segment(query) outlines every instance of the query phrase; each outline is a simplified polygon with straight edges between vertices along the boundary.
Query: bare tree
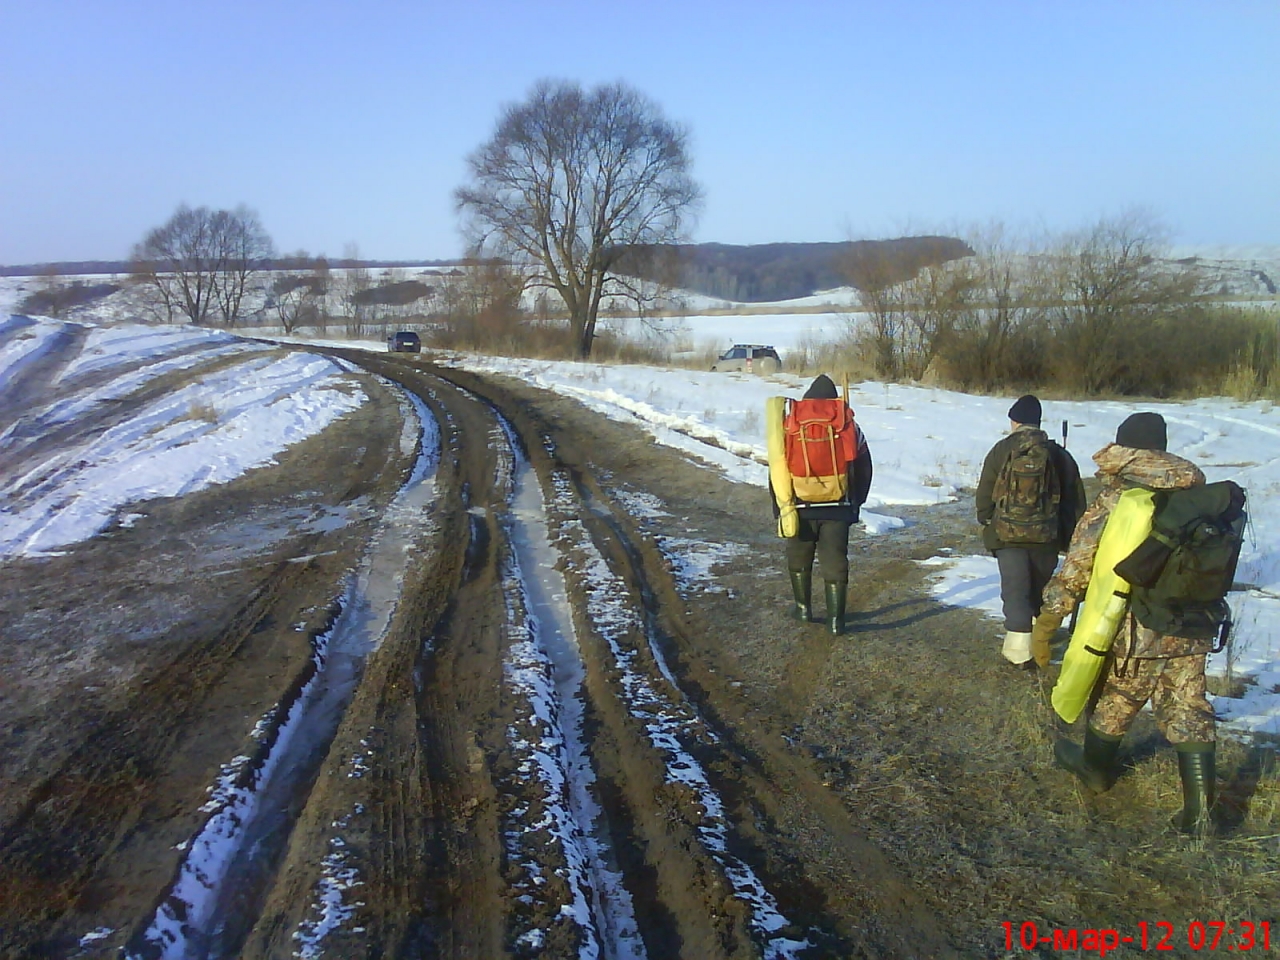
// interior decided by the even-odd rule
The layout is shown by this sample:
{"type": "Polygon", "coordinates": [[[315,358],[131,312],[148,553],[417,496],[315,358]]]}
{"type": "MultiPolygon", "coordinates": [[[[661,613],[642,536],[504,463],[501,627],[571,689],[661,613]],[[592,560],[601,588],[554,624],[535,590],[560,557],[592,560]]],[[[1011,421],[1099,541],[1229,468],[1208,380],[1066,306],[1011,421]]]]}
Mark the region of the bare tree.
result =
{"type": "Polygon", "coordinates": [[[268,265],[273,253],[273,244],[254,211],[242,205],[233,211],[219,210],[211,215],[211,250],[214,262],[213,283],[214,296],[220,309],[224,324],[233,328],[239,321],[246,291],[254,275],[268,265]]]}
{"type": "MultiPolygon", "coordinates": [[[[291,334],[301,326],[308,325],[315,327],[319,324],[319,303],[324,282],[314,268],[310,271],[299,269],[283,271],[274,275],[267,300],[267,308],[278,320],[285,334],[291,334]]],[[[304,251],[300,251],[288,259],[296,265],[306,264],[311,259],[304,251]]]]}
{"type": "Polygon", "coordinates": [[[968,294],[956,307],[951,332],[943,353],[949,379],[964,389],[989,390],[1006,385],[1035,383],[1043,373],[1043,346],[1040,337],[1052,292],[1046,268],[1046,259],[1033,240],[1013,237],[1002,224],[996,223],[971,231],[967,241],[976,255],[946,264],[950,269],[967,274],[968,294]]]}
{"type": "Polygon", "coordinates": [[[369,320],[369,305],[366,295],[372,284],[369,269],[361,262],[358,244],[349,243],[344,246],[343,259],[345,266],[339,281],[339,298],[345,318],[345,331],[348,338],[357,339],[363,336],[369,320]]]}
{"type": "Polygon", "coordinates": [[[438,301],[442,323],[436,339],[444,345],[513,352],[519,344],[521,328],[529,318],[520,306],[524,280],[507,261],[484,255],[483,251],[472,250],[467,253],[468,266],[465,272],[441,286],[438,301]]]}
{"type": "Polygon", "coordinates": [[[271,251],[271,243],[256,214],[242,206],[233,211],[210,211],[208,207],[191,208],[183,203],[163,226],[155,228],[131,252],[133,280],[152,293],[157,312],[170,322],[180,313],[199,326],[212,321],[215,308],[220,308],[225,322],[235,325],[250,275],[261,267],[271,251]]]}
{"type": "Polygon", "coordinates": [[[957,260],[941,264],[925,266],[913,277],[897,286],[894,299],[902,319],[898,325],[896,350],[900,375],[911,380],[921,380],[952,336],[957,315],[972,294],[973,282],[969,271],[957,266],[957,260]]]}
{"type": "Polygon", "coordinates": [[[1197,293],[1197,279],[1189,272],[1167,270],[1157,258],[1164,245],[1163,228],[1151,215],[1138,211],[1103,219],[1087,230],[1067,238],[1057,256],[1059,293],[1051,321],[1060,349],[1057,361],[1071,383],[1091,394],[1109,390],[1124,392],[1131,388],[1131,366],[1147,355],[1155,355],[1153,335],[1162,321],[1187,312],[1197,293]]]}
{"type": "Polygon", "coordinates": [[[314,262],[311,278],[312,282],[311,286],[315,301],[314,326],[316,333],[320,335],[326,334],[330,312],[330,301],[331,277],[328,259],[321,253],[314,262]]]}
{"type": "Polygon", "coordinates": [[[183,203],[165,224],[150,231],[141,243],[135,246],[131,256],[133,277],[144,287],[152,289],[165,319],[171,323],[178,313],[184,314],[192,323],[203,325],[207,322],[212,305],[212,264],[208,256],[210,241],[209,210],[203,207],[194,210],[183,203]]]}
{"type": "Polygon", "coordinates": [[[39,293],[42,300],[47,306],[45,311],[47,315],[56,319],[62,319],[66,313],[67,305],[65,301],[64,292],[65,287],[60,268],[57,264],[48,264],[39,271],[39,293]]]}
{"type": "Polygon", "coordinates": [[[589,357],[602,298],[614,293],[627,294],[629,282],[616,267],[629,247],[677,242],[702,195],[689,172],[688,135],[682,128],[666,120],[655,103],[622,82],[585,91],[576,82],[540,80],[526,101],[504,109],[493,137],[467,159],[472,182],[456,191],[455,198],[476,247],[493,247],[508,259],[523,262],[529,272],[528,285],[553,289],[566,305],[578,357],[589,357]]]}
{"type": "Polygon", "coordinates": [[[872,250],[843,265],[842,270],[856,288],[859,304],[868,317],[869,325],[864,329],[852,329],[854,339],[864,353],[869,353],[873,368],[878,376],[895,379],[901,376],[903,367],[900,346],[905,321],[900,284],[903,278],[900,265],[896,263],[889,248],[872,250]]]}

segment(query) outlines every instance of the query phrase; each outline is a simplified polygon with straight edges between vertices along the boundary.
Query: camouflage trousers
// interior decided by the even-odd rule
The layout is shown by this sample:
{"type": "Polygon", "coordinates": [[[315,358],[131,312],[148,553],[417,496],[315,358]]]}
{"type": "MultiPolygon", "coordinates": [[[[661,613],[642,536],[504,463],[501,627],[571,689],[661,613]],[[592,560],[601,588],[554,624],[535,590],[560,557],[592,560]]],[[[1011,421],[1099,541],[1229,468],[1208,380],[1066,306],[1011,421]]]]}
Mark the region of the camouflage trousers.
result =
{"type": "Polygon", "coordinates": [[[1100,733],[1118,737],[1125,732],[1144,704],[1150,699],[1158,727],[1171,744],[1215,742],[1215,715],[1206,695],[1204,654],[1165,658],[1117,660],[1111,664],[1103,690],[1095,706],[1089,722],[1100,733]]]}

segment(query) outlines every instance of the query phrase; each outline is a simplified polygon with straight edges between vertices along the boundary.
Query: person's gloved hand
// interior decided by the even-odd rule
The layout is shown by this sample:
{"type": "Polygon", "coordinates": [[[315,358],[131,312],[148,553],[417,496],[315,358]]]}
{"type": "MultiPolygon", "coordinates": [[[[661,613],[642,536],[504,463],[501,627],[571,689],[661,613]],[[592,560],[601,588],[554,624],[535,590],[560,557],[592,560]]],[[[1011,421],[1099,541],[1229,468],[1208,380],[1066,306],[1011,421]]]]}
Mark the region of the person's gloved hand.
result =
{"type": "Polygon", "coordinates": [[[1043,669],[1048,667],[1050,663],[1050,642],[1061,625],[1063,619],[1061,615],[1044,612],[1034,622],[1031,637],[1031,650],[1033,658],[1038,666],[1043,669]]]}

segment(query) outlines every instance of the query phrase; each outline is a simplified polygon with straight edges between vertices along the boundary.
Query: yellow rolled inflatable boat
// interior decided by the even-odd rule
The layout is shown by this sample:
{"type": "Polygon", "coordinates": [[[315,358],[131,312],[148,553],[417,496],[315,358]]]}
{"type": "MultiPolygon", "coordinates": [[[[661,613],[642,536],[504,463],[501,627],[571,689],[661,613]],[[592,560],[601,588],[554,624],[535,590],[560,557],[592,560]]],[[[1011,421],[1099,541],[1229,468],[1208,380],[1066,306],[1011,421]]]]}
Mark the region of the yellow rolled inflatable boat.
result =
{"type": "Polygon", "coordinates": [[[1131,585],[1116,573],[1114,567],[1142,543],[1151,531],[1154,508],[1152,491],[1135,488],[1124,491],[1107,521],[1095,556],[1092,575],[1051,699],[1055,712],[1068,724],[1076,719],[1088,701],[1128,607],[1131,585]]]}

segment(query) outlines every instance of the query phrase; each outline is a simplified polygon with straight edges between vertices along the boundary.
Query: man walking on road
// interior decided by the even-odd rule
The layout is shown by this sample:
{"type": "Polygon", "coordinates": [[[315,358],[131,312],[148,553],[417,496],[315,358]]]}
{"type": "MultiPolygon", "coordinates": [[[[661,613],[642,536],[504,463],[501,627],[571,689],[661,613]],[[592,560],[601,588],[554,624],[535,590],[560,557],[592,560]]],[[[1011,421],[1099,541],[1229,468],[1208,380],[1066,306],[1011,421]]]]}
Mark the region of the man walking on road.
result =
{"type": "MultiPolygon", "coordinates": [[[[1143,706],[1150,700],[1158,726],[1176,749],[1184,799],[1183,811],[1174,818],[1174,827],[1185,834],[1207,831],[1215,790],[1215,714],[1206,696],[1205,663],[1214,641],[1169,636],[1143,625],[1130,609],[1117,630],[1103,686],[1086,727],[1083,746],[1064,739],[1055,743],[1055,759],[1095,793],[1108,791],[1115,776],[1114,763],[1122,737],[1143,706]]],[[[1198,466],[1166,451],[1167,427],[1160,414],[1134,413],[1119,426],[1115,441],[1093,455],[1104,487],[1082,517],[1062,568],[1045,589],[1044,615],[1036,625],[1036,635],[1052,633],[1084,597],[1093,573],[1095,556],[1108,519],[1126,489],[1134,486],[1157,491],[1185,490],[1206,483],[1198,466]]]]}
{"type": "MultiPolygon", "coordinates": [[[[823,575],[828,627],[833,635],[843,634],[848,582],[848,542],[851,525],[859,521],[861,505],[867,500],[874,469],[865,437],[849,416],[849,426],[853,430],[852,447],[854,455],[846,466],[845,495],[836,501],[808,502],[798,495],[794,497],[794,505],[799,517],[797,534],[786,539],[786,560],[795,603],[794,617],[807,622],[811,619],[812,572],[816,554],[823,575]]],[[[804,395],[804,400],[838,401],[840,397],[834,382],[827,375],[818,375],[804,395]]],[[[770,492],[775,518],[779,510],[771,479],[770,492]]],[[[842,403],[841,409],[848,417],[847,404],[842,403]]]]}
{"type": "MultiPolygon", "coordinates": [[[[1067,548],[1076,523],[1085,508],[1085,493],[1078,466],[1069,453],[1040,430],[1042,411],[1039,399],[1030,393],[1019,398],[1009,409],[1010,433],[994,445],[984,462],[976,494],[976,518],[983,527],[983,543],[997,559],[1006,632],[1001,654],[1011,663],[1022,666],[1033,662],[1032,625],[1041,608],[1042,594],[1056,567],[1059,552],[1067,548]]],[[[1036,663],[1048,667],[1048,651],[1046,647],[1036,652],[1036,663]]]]}

